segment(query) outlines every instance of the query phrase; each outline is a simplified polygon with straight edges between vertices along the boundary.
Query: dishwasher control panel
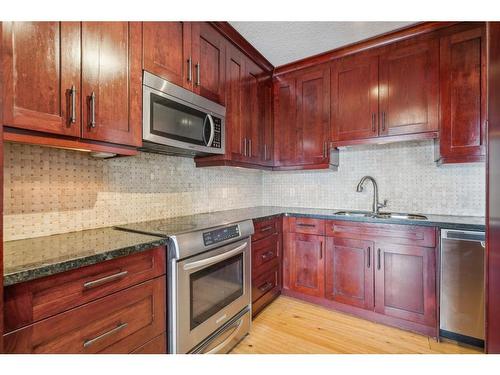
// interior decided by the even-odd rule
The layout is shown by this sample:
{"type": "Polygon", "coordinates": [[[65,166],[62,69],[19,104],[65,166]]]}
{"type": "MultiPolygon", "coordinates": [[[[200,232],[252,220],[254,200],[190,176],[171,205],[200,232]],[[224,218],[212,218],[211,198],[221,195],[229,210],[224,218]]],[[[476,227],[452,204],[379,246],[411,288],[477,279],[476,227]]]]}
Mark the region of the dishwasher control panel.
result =
{"type": "Polygon", "coordinates": [[[240,237],[240,231],[238,225],[234,225],[214,230],[208,232],[204,232],[203,234],[204,246],[208,246],[234,238],[240,237]]]}

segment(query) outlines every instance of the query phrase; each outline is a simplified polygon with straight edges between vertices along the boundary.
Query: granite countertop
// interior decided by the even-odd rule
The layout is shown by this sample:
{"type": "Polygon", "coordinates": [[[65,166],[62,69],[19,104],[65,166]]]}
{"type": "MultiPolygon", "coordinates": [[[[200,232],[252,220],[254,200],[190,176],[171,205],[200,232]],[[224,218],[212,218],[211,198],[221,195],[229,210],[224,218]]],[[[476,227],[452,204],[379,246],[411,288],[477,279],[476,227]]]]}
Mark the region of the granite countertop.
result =
{"type": "Polygon", "coordinates": [[[4,285],[7,286],[75,269],[119,257],[147,250],[157,246],[165,245],[168,240],[159,237],[118,230],[111,228],[101,228],[99,229],[87,230],[62,234],[4,242],[4,285]]]}
{"type": "Polygon", "coordinates": [[[257,220],[281,215],[364,222],[411,225],[434,226],[441,228],[480,231],[485,231],[485,218],[477,217],[426,215],[429,220],[384,219],[365,217],[348,217],[334,214],[337,209],[320,209],[262,206],[255,207],[207,213],[136,223],[110,228],[104,228],[5,242],[4,247],[4,285],[11,285],[75,269],[118,257],[150,249],[156,246],[165,246],[168,241],[167,237],[196,230],[200,230],[249,219],[257,220]]]}
{"type": "Polygon", "coordinates": [[[480,231],[485,231],[485,217],[450,216],[442,215],[426,215],[428,220],[387,219],[367,217],[358,217],[337,215],[333,213],[341,209],[321,209],[263,206],[255,207],[191,215],[129,224],[117,227],[123,229],[166,237],[191,231],[200,230],[235,222],[250,219],[256,220],[279,215],[350,221],[392,224],[434,226],[445,229],[480,231]]]}

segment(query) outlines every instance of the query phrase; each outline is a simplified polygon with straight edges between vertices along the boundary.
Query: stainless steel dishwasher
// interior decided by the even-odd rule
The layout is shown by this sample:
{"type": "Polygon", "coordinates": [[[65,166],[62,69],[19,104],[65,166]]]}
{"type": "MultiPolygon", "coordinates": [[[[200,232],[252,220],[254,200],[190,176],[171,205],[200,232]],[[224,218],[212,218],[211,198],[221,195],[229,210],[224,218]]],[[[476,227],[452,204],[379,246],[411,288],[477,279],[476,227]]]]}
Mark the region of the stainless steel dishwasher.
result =
{"type": "Polygon", "coordinates": [[[441,230],[440,273],[440,336],[448,338],[477,346],[484,346],[485,324],[485,287],[484,266],[485,244],[485,233],[455,230],[441,230]]]}

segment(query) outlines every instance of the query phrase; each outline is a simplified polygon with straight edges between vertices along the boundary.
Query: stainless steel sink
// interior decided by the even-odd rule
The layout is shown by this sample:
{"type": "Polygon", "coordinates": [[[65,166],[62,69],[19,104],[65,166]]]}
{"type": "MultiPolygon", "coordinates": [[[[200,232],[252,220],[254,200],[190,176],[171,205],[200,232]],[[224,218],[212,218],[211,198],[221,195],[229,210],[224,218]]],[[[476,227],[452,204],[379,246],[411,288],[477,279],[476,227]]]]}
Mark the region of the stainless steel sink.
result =
{"type": "Polygon", "coordinates": [[[336,215],[348,216],[357,217],[369,217],[385,219],[420,220],[426,220],[428,219],[425,215],[406,213],[382,212],[375,214],[372,212],[368,211],[348,210],[343,211],[337,211],[333,213],[336,215]]]}
{"type": "Polygon", "coordinates": [[[429,220],[426,216],[418,214],[402,213],[382,212],[377,213],[379,214],[373,215],[373,217],[380,218],[400,219],[413,220],[429,220]]]}

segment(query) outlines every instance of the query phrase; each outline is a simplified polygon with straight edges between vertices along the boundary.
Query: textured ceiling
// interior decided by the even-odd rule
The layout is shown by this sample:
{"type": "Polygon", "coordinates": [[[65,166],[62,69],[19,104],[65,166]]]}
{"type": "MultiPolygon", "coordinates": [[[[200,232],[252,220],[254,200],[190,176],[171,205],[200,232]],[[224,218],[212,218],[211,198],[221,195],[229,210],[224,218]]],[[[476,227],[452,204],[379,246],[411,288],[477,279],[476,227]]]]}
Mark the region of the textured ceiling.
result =
{"type": "Polygon", "coordinates": [[[415,22],[229,22],[232,26],[275,66],[279,66],[297,60],[343,46],[408,25],[415,22]]]}

